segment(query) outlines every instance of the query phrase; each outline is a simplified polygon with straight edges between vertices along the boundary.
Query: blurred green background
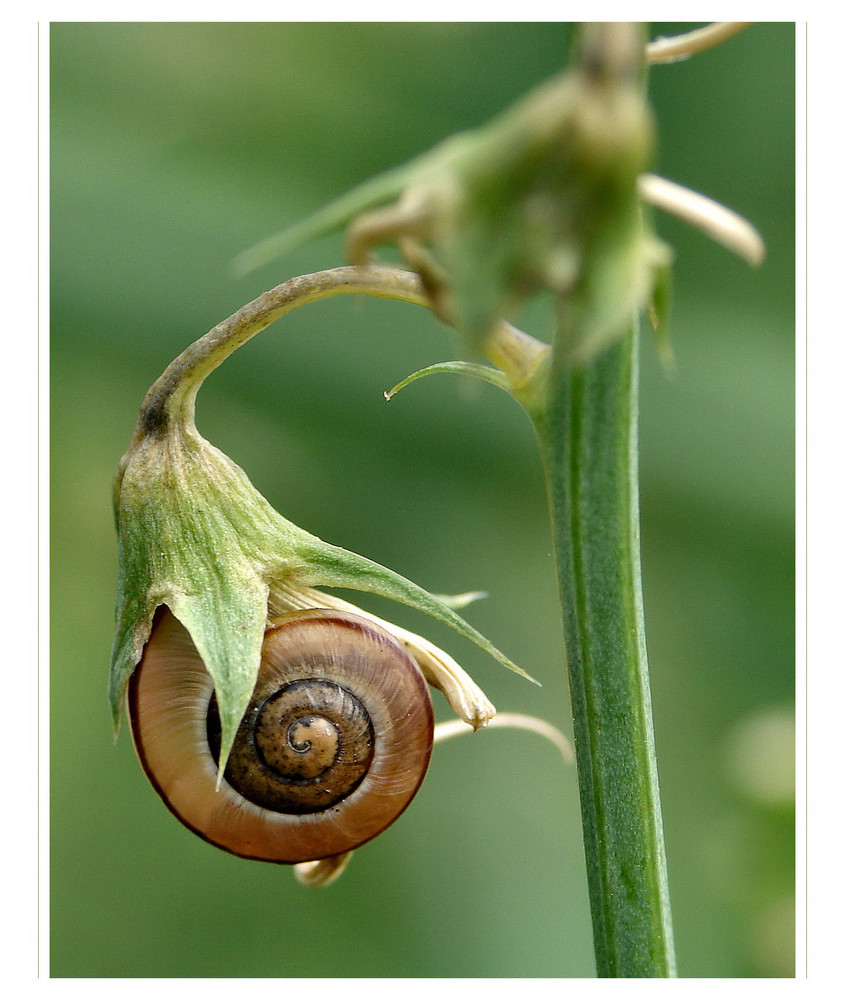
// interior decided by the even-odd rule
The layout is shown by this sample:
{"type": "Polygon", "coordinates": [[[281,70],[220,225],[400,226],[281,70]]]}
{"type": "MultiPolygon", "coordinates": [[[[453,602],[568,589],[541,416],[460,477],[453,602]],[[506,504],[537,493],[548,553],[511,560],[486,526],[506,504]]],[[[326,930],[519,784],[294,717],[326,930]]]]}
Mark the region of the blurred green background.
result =
{"type": "MultiPolygon", "coordinates": [[[[300,887],[286,868],[239,860],[200,842],[171,817],[142,777],[126,729],[113,746],[106,694],[116,557],[110,502],[111,479],[146,388],[183,347],[259,292],[286,277],[342,262],[342,236],[330,237],[248,278],[233,280],[229,263],[239,251],[366,178],[495,113],[565,64],[568,31],[555,23],[55,24],[51,25],[52,736],[51,967],[57,977],[577,977],[594,975],[575,774],[536,738],[497,730],[438,747],[428,779],[401,822],[359,852],[338,884],[318,893],[300,887]]],[[[665,826],[680,973],[685,976],[787,976],[793,974],[794,898],[793,692],[794,688],[794,29],[788,24],[762,24],[690,62],[652,69],[651,90],[660,126],[658,171],[726,202],[756,222],[768,244],[768,259],[758,273],[675,221],[659,218],[659,230],[677,249],[673,335],[678,371],[668,378],[644,337],[641,436],[644,591],[665,826]]],[[[367,554],[436,591],[489,590],[467,617],[544,684],[541,690],[508,673],[473,647],[406,608],[390,608],[393,620],[425,633],[455,654],[501,709],[541,714],[571,733],[541,469],[527,418],[503,393],[448,377],[424,381],[385,404],[381,392],[413,369],[457,355],[458,345],[425,311],[396,303],[345,298],[305,307],[248,345],[213,376],[199,397],[198,425],[285,515],[323,538],[367,554]]],[[[539,311],[524,324],[544,337],[539,311]]],[[[653,35],[690,26],[655,25],[653,35]]]]}

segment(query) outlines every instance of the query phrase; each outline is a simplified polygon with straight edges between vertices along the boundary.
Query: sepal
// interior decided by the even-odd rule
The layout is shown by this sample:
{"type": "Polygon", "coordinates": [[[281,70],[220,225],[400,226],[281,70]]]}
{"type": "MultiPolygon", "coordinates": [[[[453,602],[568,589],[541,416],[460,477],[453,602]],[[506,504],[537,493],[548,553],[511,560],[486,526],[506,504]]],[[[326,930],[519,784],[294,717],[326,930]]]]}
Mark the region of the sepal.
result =
{"type": "MultiPolygon", "coordinates": [[[[124,459],[115,492],[115,514],[118,527],[120,562],[116,617],[117,624],[110,679],[110,701],[116,727],[128,680],[143,655],[157,607],[165,604],[188,631],[215,685],[222,728],[220,773],[254,687],[268,615],[293,606],[291,595],[307,593],[310,588],[339,587],[372,593],[407,604],[447,624],[510,669],[529,677],[456,612],[453,606],[391,570],[354,553],[326,543],[280,516],[251,484],[243,470],[191,428],[173,424],[165,434],[138,435],[124,459]]],[[[310,592],[307,607],[331,606],[335,598],[310,592]]],[[[467,709],[473,725],[484,724],[485,707],[467,709]]],[[[431,660],[433,646],[424,653],[431,660]]]]}

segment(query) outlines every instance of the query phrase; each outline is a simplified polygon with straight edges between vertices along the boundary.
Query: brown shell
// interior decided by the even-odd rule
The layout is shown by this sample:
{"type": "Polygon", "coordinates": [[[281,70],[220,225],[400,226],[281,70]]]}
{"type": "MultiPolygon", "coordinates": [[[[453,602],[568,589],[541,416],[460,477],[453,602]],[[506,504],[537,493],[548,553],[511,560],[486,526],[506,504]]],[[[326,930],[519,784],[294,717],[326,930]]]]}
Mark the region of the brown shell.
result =
{"type": "Polygon", "coordinates": [[[321,609],[294,612],[274,619],[266,632],[256,690],[238,733],[221,786],[216,790],[219,737],[213,684],[185,628],[163,607],[128,691],[129,714],[136,751],[152,784],[176,817],[207,841],[240,856],[281,863],[315,860],[348,852],[380,833],[401,814],[415,794],[427,770],[433,737],[433,711],[428,689],[418,665],[394,637],[365,618],[345,612],[321,609]]]}

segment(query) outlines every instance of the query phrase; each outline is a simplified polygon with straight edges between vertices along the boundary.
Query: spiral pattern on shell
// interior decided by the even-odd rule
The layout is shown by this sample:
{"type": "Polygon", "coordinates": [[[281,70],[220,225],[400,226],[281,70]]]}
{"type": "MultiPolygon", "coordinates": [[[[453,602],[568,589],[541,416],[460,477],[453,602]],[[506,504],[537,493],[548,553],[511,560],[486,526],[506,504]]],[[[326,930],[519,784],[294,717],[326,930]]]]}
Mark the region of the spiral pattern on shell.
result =
{"type": "Polygon", "coordinates": [[[273,619],[265,635],[260,670],[252,698],[236,737],[220,787],[216,789],[220,731],[212,682],[186,630],[167,609],[159,609],[153,633],[128,689],[129,715],[137,753],[153,785],[176,817],[206,840],[241,856],[287,864],[330,857],[352,850],[381,832],[401,814],[416,793],[427,769],[433,737],[433,711],[427,685],[416,662],[390,634],[363,617],[346,612],[318,609],[296,612],[273,619]]]}

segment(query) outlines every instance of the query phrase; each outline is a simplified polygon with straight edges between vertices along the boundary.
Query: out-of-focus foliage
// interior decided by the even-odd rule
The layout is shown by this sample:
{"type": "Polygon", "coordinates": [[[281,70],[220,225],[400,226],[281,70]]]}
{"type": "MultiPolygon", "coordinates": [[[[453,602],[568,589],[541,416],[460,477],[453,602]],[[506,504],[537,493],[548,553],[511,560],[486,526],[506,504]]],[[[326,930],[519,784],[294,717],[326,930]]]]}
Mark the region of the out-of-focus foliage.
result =
{"type": "MultiPolygon", "coordinates": [[[[337,885],[316,894],[297,885],[288,870],[229,857],[192,836],[170,816],[145,782],[126,731],[113,747],[106,694],[116,554],[110,507],[110,482],[147,386],[185,345],[266,287],[296,273],[341,263],[342,237],[327,238],[246,279],[231,279],[228,265],[238,252],[358,182],[490,117],[564,64],[568,31],[554,24],[67,24],[51,26],[52,731],[51,970],[54,976],[590,976],[593,966],[575,778],[547,747],[524,735],[492,731],[438,748],[423,790],[397,825],[360,852],[337,885]]],[[[657,740],[680,973],[687,976],[779,976],[792,974],[794,801],[790,793],[794,672],[794,338],[794,38],[791,24],[762,24],[687,63],[651,69],[650,89],[660,128],[658,171],[723,201],[754,220],[768,243],[768,260],[758,273],[674,221],[658,218],[658,230],[676,249],[673,336],[678,373],[668,378],[644,337],[641,433],[644,585],[657,740]]],[[[458,657],[501,709],[534,712],[570,729],[540,463],[526,418],[505,395],[447,378],[427,380],[385,403],[381,392],[415,368],[456,355],[460,345],[431,316],[409,305],[345,299],[307,306],[256,339],[211,378],[199,398],[198,426],[235,459],[283,514],[323,538],[360,551],[442,593],[485,588],[491,597],[467,610],[467,617],[545,686],[539,691],[437,625],[428,634],[458,657]]],[[[393,617],[415,630],[430,629],[413,611],[400,609],[393,617]]]]}

